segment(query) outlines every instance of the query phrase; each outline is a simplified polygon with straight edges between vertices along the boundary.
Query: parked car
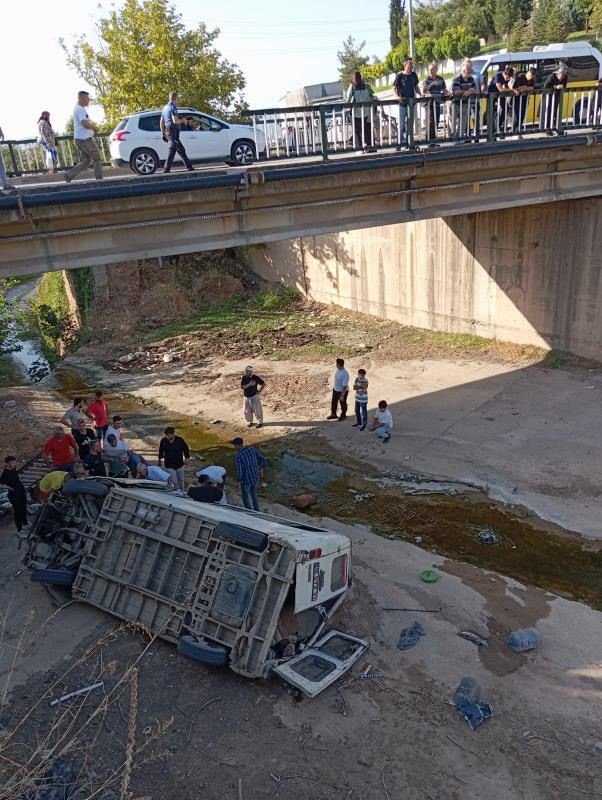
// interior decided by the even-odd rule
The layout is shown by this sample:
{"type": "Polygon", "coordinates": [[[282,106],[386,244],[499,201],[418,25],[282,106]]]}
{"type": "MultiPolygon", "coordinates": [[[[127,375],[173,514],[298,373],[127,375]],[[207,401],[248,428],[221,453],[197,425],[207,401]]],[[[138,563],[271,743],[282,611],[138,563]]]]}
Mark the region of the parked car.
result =
{"type": "Polygon", "coordinates": [[[91,478],[70,480],[43,505],[27,533],[28,547],[24,562],[36,582],[70,587],[73,597],[141,627],[177,645],[179,653],[214,667],[228,664],[233,671],[253,679],[276,673],[306,695],[313,697],[347,671],[367,649],[367,642],[334,629],[324,634],[325,625],[342,603],[351,586],[351,541],[345,536],[321,528],[235,507],[200,503],[160,489],[160,484],[129,479],[91,478]]]}
{"type": "MultiPolygon", "coordinates": [[[[220,161],[233,165],[245,165],[255,160],[265,152],[265,136],[259,129],[255,130],[252,126],[228,123],[192,108],[180,107],[178,112],[189,121],[181,130],[180,138],[192,163],[220,161]]],[[[147,110],[124,117],[115,128],[110,139],[110,151],[112,163],[119,167],[129,166],[138,175],[151,175],[166,161],[169,146],[162,138],[160,128],[161,110],[147,110]]]]}

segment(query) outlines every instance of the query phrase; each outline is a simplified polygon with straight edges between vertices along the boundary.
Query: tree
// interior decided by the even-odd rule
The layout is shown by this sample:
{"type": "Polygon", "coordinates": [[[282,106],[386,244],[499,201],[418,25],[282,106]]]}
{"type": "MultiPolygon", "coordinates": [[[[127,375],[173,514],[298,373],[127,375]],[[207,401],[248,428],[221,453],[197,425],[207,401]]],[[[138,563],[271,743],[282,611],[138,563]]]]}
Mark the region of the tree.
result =
{"type": "Polygon", "coordinates": [[[539,45],[565,41],[571,28],[567,7],[563,0],[539,0],[534,8],[531,20],[534,44],[539,45]]]}
{"type": "Polygon", "coordinates": [[[532,50],[534,43],[532,28],[529,20],[519,19],[514,25],[508,37],[508,50],[512,52],[527,51],[532,50]]]}
{"type": "Polygon", "coordinates": [[[139,108],[151,108],[164,105],[170,90],[177,89],[185,103],[209,112],[224,115],[238,112],[243,106],[244,76],[237,66],[224,59],[214,45],[220,29],[209,30],[202,22],[193,30],[187,30],[180,15],[168,0],[125,0],[123,6],[113,10],[98,22],[96,32],[100,44],[96,50],[83,35],[70,48],[62,39],[61,44],[69,64],[94,91],[95,101],[101,105],[108,121],[114,123],[121,117],[139,108]]]}
{"type": "Polygon", "coordinates": [[[465,6],[460,23],[467,31],[479,38],[485,38],[492,34],[494,31],[488,18],[484,5],[476,0],[474,0],[465,6]]]}
{"type": "Polygon", "coordinates": [[[21,314],[12,301],[8,299],[7,292],[11,285],[11,280],[6,280],[0,279],[0,356],[21,350],[22,346],[19,337],[21,314]]]}
{"type": "Polygon", "coordinates": [[[415,59],[417,64],[422,65],[426,65],[435,60],[435,52],[436,40],[432,37],[420,37],[415,40],[415,59]]]}
{"type": "Polygon", "coordinates": [[[498,35],[502,35],[508,37],[513,27],[520,19],[520,10],[518,0],[497,0],[495,8],[494,19],[495,31],[498,35]]]}
{"type": "Polygon", "coordinates": [[[393,49],[400,43],[400,39],[399,35],[405,15],[405,0],[390,0],[389,11],[389,20],[390,42],[391,49],[393,49]]]}
{"type": "Polygon", "coordinates": [[[344,41],[341,50],[337,52],[337,57],[339,61],[339,71],[341,80],[344,84],[348,82],[353,72],[362,70],[369,60],[367,56],[363,55],[362,51],[365,45],[365,40],[358,44],[353,36],[349,35],[344,41]]]}
{"type": "Polygon", "coordinates": [[[471,34],[461,27],[447,29],[440,38],[436,41],[436,50],[440,58],[447,58],[455,60],[465,57],[470,57],[476,54],[480,48],[479,38],[471,34]]]}
{"type": "Polygon", "coordinates": [[[592,10],[589,19],[589,27],[592,31],[597,32],[602,32],[602,0],[595,0],[592,4],[592,10]]]}

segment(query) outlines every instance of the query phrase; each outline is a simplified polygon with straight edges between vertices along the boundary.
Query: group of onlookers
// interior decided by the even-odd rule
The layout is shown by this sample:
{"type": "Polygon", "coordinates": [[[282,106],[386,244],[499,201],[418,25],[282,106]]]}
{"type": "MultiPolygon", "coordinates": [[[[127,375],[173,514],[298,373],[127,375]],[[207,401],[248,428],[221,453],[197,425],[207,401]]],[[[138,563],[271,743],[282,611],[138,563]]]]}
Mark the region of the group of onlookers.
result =
{"type": "MultiPolygon", "coordinates": [[[[402,70],[396,75],[393,88],[399,107],[397,122],[399,144],[406,144],[407,130],[413,100],[422,97],[426,99],[426,138],[431,145],[436,143],[443,108],[447,102],[452,106],[448,120],[449,134],[452,138],[463,139],[472,131],[477,134],[487,123],[487,114],[482,120],[479,102],[482,97],[491,98],[491,111],[496,132],[502,136],[507,133],[522,135],[529,94],[535,91],[536,72],[534,66],[517,73],[510,64],[497,71],[487,83],[486,76],[474,71],[471,59],[464,59],[460,72],[453,79],[449,89],[435,62],[429,64],[426,77],[421,83],[416,72],[413,59],[408,56],[404,61],[402,70]]],[[[347,102],[359,106],[353,112],[355,146],[370,151],[373,147],[372,115],[370,104],[376,101],[373,90],[364,80],[360,72],[354,71],[345,98],[347,102]]],[[[567,87],[568,71],[566,64],[560,63],[557,68],[543,83],[542,112],[544,116],[544,127],[549,129],[555,126],[558,104],[555,92],[567,87]]],[[[599,83],[599,91],[602,92],[602,79],[599,83]]]]}
{"type": "MultiPolygon", "coordinates": [[[[355,413],[356,421],[352,427],[358,427],[361,433],[367,428],[385,443],[389,441],[394,424],[392,415],[385,400],[379,401],[371,422],[368,427],[368,389],[369,383],[365,369],[358,369],[357,375],[352,386],[355,396],[355,413]]],[[[348,408],[348,397],[350,389],[350,376],[345,366],[344,358],[337,358],[334,376],[331,403],[331,411],[327,419],[341,422],[346,420],[348,408]],[[339,416],[338,412],[339,404],[341,412],[339,416]]]]}

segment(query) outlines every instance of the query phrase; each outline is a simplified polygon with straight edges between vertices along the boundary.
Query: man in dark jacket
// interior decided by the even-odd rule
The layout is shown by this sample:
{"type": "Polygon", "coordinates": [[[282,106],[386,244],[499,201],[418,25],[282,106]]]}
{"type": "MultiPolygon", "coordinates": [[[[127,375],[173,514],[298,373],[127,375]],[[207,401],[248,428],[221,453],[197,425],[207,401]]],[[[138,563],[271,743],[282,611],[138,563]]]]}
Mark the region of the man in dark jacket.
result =
{"type": "Polygon", "coordinates": [[[399,117],[398,128],[399,146],[407,142],[406,131],[408,116],[412,122],[413,116],[411,106],[411,102],[416,96],[420,96],[419,80],[414,68],[414,63],[412,58],[408,57],[404,59],[402,71],[397,74],[393,86],[395,94],[399,101],[399,117]]]}
{"type": "Polygon", "coordinates": [[[190,458],[190,451],[187,443],[182,437],[175,435],[175,427],[169,426],[164,431],[164,437],[160,440],[158,459],[158,465],[161,466],[164,459],[165,470],[169,473],[176,488],[183,491],[185,487],[184,466],[190,458]]]}
{"type": "Polygon", "coordinates": [[[13,509],[15,524],[18,532],[28,524],[27,513],[27,504],[26,491],[20,479],[17,469],[17,462],[14,456],[9,455],[5,459],[4,468],[0,476],[0,488],[8,489],[8,497],[13,509]]]}

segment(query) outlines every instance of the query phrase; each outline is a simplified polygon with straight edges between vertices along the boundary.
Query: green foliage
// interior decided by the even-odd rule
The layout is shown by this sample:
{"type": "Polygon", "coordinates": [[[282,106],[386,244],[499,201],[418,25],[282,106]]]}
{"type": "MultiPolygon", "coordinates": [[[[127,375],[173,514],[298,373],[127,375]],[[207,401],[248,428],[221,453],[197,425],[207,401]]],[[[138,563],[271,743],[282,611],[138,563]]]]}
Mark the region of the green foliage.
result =
{"type": "Polygon", "coordinates": [[[417,64],[426,65],[430,62],[436,59],[436,48],[437,40],[432,37],[420,37],[415,40],[415,59],[417,64]]]}
{"type": "Polygon", "coordinates": [[[101,105],[110,124],[136,109],[163,106],[170,90],[177,89],[182,102],[221,116],[238,112],[243,104],[242,93],[246,80],[239,68],[222,57],[214,45],[220,29],[209,30],[203,22],[191,30],[187,30],[177,9],[166,0],[126,0],[122,6],[112,7],[108,15],[98,22],[96,34],[100,44],[97,50],[83,34],[71,47],[61,40],[68,63],[89,86],[93,87],[96,101],[101,105]]]}
{"type": "Polygon", "coordinates": [[[389,11],[389,20],[390,42],[391,49],[394,49],[400,42],[400,33],[405,14],[405,0],[390,0],[389,11]]]}
{"type": "Polygon", "coordinates": [[[362,72],[370,59],[361,52],[365,46],[365,41],[358,43],[353,36],[349,35],[344,41],[342,45],[342,49],[337,52],[337,56],[339,63],[339,71],[341,80],[344,86],[350,81],[352,75],[356,70],[362,72]]]}
{"type": "Polygon", "coordinates": [[[363,78],[369,81],[385,76],[388,72],[385,61],[377,61],[376,63],[365,65],[362,71],[363,78]]]}
{"type": "Polygon", "coordinates": [[[300,302],[302,298],[299,292],[294,288],[286,287],[282,286],[275,289],[267,289],[256,294],[252,301],[252,306],[258,309],[269,311],[280,311],[288,309],[300,302]]]}
{"type": "Polygon", "coordinates": [[[77,343],[77,331],[71,316],[61,272],[51,272],[43,275],[39,282],[36,296],[30,304],[29,319],[31,326],[39,338],[43,353],[51,365],[56,363],[64,349],[69,349],[77,343]]]}
{"type": "Polygon", "coordinates": [[[440,58],[448,58],[456,60],[465,57],[470,57],[474,55],[478,52],[480,45],[478,37],[471,34],[461,27],[447,29],[437,41],[437,49],[440,58]]]}
{"type": "Polygon", "coordinates": [[[531,20],[531,25],[534,44],[539,45],[565,41],[571,29],[570,20],[566,3],[561,0],[539,0],[534,8],[531,20]]]}
{"type": "Polygon", "coordinates": [[[519,19],[513,26],[508,37],[508,49],[512,52],[532,50],[534,43],[532,28],[530,21],[528,20],[519,19]]]}
{"type": "Polygon", "coordinates": [[[602,0],[594,0],[588,22],[589,28],[597,33],[602,33],[602,0]]]}
{"type": "Polygon", "coordinates": [[[93,270],[89,268],[82,268],[71,271],[71,277],[78,307],[83,321],[87,324],[93,303],[94,295],[94,283],[93,270]]]}
{"type": "Polygon", "coordinates": [[[496,34],[501,35],[508,36],[517,22],[521,19],[520,10],[518,0],[497,0],[495,8],[494,21],[496,34]]]}
{"type": "Polygon", "coordinates": [[[480,38],[485,38],[492,33],[492,18],[487,14],[486,4],[482,3],[477,0],[474,0],[465,6],[459,20],[459,24],[472,34],[480,38]]]}

